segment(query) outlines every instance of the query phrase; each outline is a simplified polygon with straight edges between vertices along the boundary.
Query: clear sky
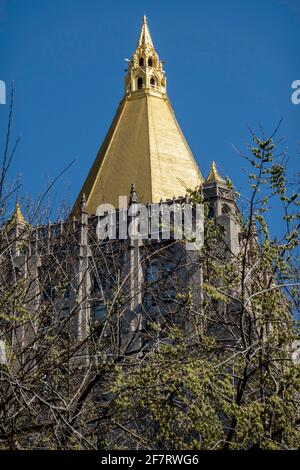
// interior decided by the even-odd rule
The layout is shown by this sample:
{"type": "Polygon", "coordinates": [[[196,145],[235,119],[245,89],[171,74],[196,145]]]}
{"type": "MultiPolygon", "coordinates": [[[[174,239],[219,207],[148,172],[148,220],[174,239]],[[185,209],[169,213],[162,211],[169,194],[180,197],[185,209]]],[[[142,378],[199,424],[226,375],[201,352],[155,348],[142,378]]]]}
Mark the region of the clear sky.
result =
{"type": "MultiPolygon", "coordinates": [[[[130,57],[135,47],[144,13],[147,17],[155,47],[165,65],[168,82],[168,93],[178,119],[203,174],[207,176],[212,159],[216,160],[221,173],[230,177],[237,188],[246,191],[245,164],[232,147],[244,148],[249,139],[247,125],[256,128],[261,122],[267,132],[272,130],[282,116],[283,122],[280,133],[289,149],[291,174],[299,170],[300,130],[300,107],[291,103],[291,83],[300,77],[300,0],[166,0],[162,1],[42,0],[0,0],[0,80],[15,81],[15,102],[13,136],[22,135],[21,142],[10,173],[11,179],[19,173],[22,185],[21,194],[29,194],[33,199],[46,188],[48,180],[54,177],[75,158],[75,162],[54,188],[54,206],[66,198],[71,205],[75,199],[100,146],[123,94],[124,58],[130,57]]],[[[0,105],[0,142],[3,146],[3,127],[7,118],[8,105],[0,105]]]]}

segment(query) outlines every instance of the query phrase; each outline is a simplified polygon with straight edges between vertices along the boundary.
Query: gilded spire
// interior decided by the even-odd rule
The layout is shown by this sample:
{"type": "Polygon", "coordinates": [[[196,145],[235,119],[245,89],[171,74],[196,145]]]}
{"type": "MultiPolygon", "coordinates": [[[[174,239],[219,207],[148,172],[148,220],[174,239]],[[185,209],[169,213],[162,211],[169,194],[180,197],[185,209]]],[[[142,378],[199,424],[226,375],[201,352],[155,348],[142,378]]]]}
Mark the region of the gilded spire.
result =
{"type": "Polygon", "coordinates": [[[203,181],[199,168],[179,126],[166,93],[166,78],[162,63],[154,48],[150,34],[147,20],[144,16],[142,28],[137,47],[128,63],[128,68],[125,80],[125,95],[119,106],[114,119],[93,165],[79,194],[71,215],[80,215],[81,194],[86,193],[86,211],[90,214],[96,214],[100,204],[109,203],[119,208],[119,196],[130,196],[131,203],[135,202],[137,193],[139,203],[153,203],[172,198],[174,194],[178,197],[186,194],[186,188],[192,188],[199,187],[203,181]],[[130,186],[134,180],[136,186],[130,186]]]}
{"type": "Polygon", "coordinates": [[[17,202],[13,213],[8,222],[8,224],[9,226],[17,224],[26,224],[26,221],[22,213],[21,208],[19,203],[17,202]]]}
{"type": "Polygon", "coordinates": [[[137,47],[145,45],[152,47],[154,49],[153,41],[152,40],[149,29],[146,15],[144,15],[143,18],[143,22],[141,31],[137,47]]]}
{"type": "Polygon", "coordinates": [[[19,223],[26,223],[23,215],[21,209],[20,205],[17,201],[15,209],[13,216],[14,217],[16,222],[19,223]]]}
{"type": "Polygon", "coordinates": [[[215,161],[213,161],[211,167],[210,172],[206,180],[206,183],[211,182],[217,182],[224,183],[224,181],[219,174],[217,168],[215,161]]]}
{"type": "Polygon", "coordinates": [[[147,94],[154,94],[157,96],[161,96],[166,94],[166,79],[162,64],[157,53],[156,53],[150,33],[146,16],[144,14],[142,27],[136,49],[132,56],[132,60],[128,62],[127,76],[125,78],[125,93],[128,95],[133,95],[140,96],[145,90],[147,94]]]}

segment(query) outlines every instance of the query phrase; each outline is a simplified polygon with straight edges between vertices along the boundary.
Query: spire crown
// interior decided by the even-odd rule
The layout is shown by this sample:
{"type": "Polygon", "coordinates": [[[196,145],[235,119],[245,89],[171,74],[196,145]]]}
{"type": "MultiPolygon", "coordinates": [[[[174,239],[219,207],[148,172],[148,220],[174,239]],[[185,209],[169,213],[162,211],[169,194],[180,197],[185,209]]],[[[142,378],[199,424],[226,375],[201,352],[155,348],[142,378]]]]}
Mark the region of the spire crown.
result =
{"type": "Polygon", "coordinates": [[[166,94],[166,79],[162,64],[155,50],[149,29],[147,18],[144,14],[141,31],[135,52],[134,52],[131,60],[128,64],[127,76],[125,78],[125,93],[131,96],[134,92],[138,92],[139,95],[144,92],[161,96],[166,94]]]}

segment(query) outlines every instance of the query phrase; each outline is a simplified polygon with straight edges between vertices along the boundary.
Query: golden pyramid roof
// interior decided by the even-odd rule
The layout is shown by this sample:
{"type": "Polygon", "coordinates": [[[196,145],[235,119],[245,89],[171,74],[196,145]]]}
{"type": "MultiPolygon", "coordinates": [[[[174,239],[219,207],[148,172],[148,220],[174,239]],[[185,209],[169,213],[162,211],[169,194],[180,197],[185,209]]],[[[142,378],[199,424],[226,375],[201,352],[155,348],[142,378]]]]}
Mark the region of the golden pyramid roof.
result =
{"type": "Polygon", "coordinates": [[[14,214],[17,222],[21,223],[25,223],[25,219],[22,213],[20,204],[17,201],[14,214]]]}
{"type": "Polygon", "coordinates": [[[212,182],[216,182],[225,183],[225,182],[221,177],[218,172],[217,167],[215,161],[213,161],[211,167],[210,172],[205,182],[207,183],[212,182]]]}
{"type": "Polygon", "coordinates": [[[19,202],[17,202],[15,206],[15,208],[11,216],[7,222],[6,227],[11,227],[17,225],[27,225],[27,223],[23,215],[19,202]]]}
{"type": "Polygon", "coordinates": [[[25,224],[26,223],[25,219],[21,210],[21,206],[20,206],[19,202],[17,202],[15,208],[15,209],[12,215],[11,219],[15,221],[17,223],[25,224]]]}
{"type": "Polygon", "coordinates": [[[170,199],[174,196],[184,196],[187,188],[194,188],[202,183],[203,179],[196,162],[176,119],[171,105],[166,93],[166,79],[162,64],[154,48],[145,16],[137,48],[128,66],[128,73],[125,79],[125,95],[118,108],[110,128],[78,197],[72,212],[78,212],[82,193],[86,194],[86,207],[89,214],[95,214],[99,205],[103,203],[109,203],[119,208],[119,196],[128,196],[134,182],[140,203],[158,202],[162,199],[170,199]]]}

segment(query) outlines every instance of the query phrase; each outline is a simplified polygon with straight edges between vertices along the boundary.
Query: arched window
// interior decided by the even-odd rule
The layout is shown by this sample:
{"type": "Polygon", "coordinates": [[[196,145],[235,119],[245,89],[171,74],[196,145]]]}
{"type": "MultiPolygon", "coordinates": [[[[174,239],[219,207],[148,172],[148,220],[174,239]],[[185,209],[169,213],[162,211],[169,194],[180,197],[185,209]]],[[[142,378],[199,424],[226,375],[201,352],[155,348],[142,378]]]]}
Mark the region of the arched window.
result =
{"type": "Polygon", "coordinates": [[[155,87],[156,83],[154,78],[152,76],[150,79],[150,85],[151,87],[155,87]]]}
{"type": "Polygon", "coordinates": [[[137,87],[138,89],[142,89],[143,87],[143,81],[142,77],[139,77],[137,81],[137,87]]]}
{"type": "Polygon", "coordinates": [[[139,66],[144,66],[144,60],[142,56],[139,60],[139,66]]]}
{"type": "Polygon", "coordinates": [[[224,206],[223,204],[222,210],[222,214],[225,215],[230,215],[231,211],[230,207],[229,206],[225,204],[224,206]]]}
{"type": "Polygon", "coordinates": [[[148,59],[148,66],[152,67],[153,66],[153,62],[151,57],[149,58],[148,59]]]}

